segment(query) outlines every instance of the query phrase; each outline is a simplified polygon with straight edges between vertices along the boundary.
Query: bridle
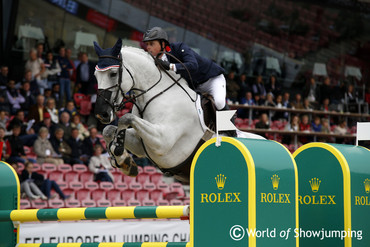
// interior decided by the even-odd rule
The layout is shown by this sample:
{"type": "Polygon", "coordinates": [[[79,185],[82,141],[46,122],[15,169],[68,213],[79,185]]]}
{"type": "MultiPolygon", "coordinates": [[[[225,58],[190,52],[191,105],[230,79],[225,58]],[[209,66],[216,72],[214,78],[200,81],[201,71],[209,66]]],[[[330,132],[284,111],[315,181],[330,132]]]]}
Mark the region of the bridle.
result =
{"type": "MultiPolygon", "coordinates": [[[[160,76],[157,82],[150,87],[146,90],[135,88],[135,81],[133,76],[129,69],[123,64],[121,52],[118,57],[107,55],[98,56],[100,58],[108,58],[120,61],[119,62],[119,67],[118,71],[119,75],[118,82],[117,84],[107,88],[98,90],[98,96],[100,97],[112,108],[113,112],[119,111],[123,108],[126,103],[131,102],[135,105],[139,112],[141,118],[143,118],[144,112],[148,105],[156,98],[177,84],[188,96],[193,103],[197,99],[193,99],[187,91],[178,81],[182,79],[181,75],[178,79],[176,79],[164,69],[161,65],[156,63],[160,76]],[[162,78],[162,73],[160,68],[173,80],[172,84],[162,91],[158,93],[148,100],[142,110],[136,102],[137,98],[143,95],[158,85],[162,78]],[[121,87],[122,81],[122,75],[123,67],[127,71],[131,78],[133,82],[133,84],[129,91],[140,91],[139,95],[134,95],[133,97],[127,98],[121,87]],[[102,95],[108,90],[115,88],[118,87],[118,90],[114,98],[113,103],[112,103],[102,95]],[[125,100],[118,102],[119,91],[125,100]]],[[[147,151],[144,142],[140,137],[142,145],[147,157],[151,160],[153,164],[156,164],[150,157],[147,151]]],[[[183,63],[172,55],[166,52],[162,52],[174,58],[178,62],[183,63]]],[[[183,65],[186,69],[188,73],[191,80],[191,84],[193,85],[190,73],[184,64],[183,65]]],[[[153,55],[149,53],[155,62],[157,60],[153,55]]],[[[122,134],[124,135],[125,129],[122,134]]]]}
{"type": "MultiPolygon", "coordinates": [[[[182,88],[193,102],[196,102],[191,97],[187,91],[178,83],[183,77],[176,79],[172,76],[163,68],[162,69],[173,81],[173,83],[165,89],[157,94],[147,101],[142,110],[136,103],[136,99],[143,95],[152,89],[157,85],[158,85],[162,78],[162,73],[160,69],[161,65],[156,63],[160,76],[157,82],[156,82],[146,90],[138,89],[140,88],[135,88],[135,81],[133,76],[129,69],[123,64],[121,52],[118,57],[106,55],[99,56],[99,59],[104,58],[108,58],[120,61],[119,62],[119,66],[118,71],[119,75],[117,84],[107,88],[103,89],[99,89],[97,95],[100,97],[112,108],[113,112],[119,111],[119,110],[123,109],[125,104],[130,102],[134,104],[137,108],[141,117],[143,117],[144,112],[150,102],[177,84],[182,88]],[[130,92],[138,91],[141,92],[137,95],[129,96],[131,97],[127,98],[121,87],[122,81],[122,74],[123,68],[125,69],[131,78],[133,84],[129,91],[130,92]],[[118,89],[112,103],[103,94],[107,91],[112,89],[118,87],[118,89]],[[119,92],[125,100],[118,102],[119,92]]],[[[154,56],[149,53],[151,57],[155,60],[154,56]]],[[[173,55],[168,53],[164,53],[173,57],[173,55]]],[[[190,77],[189,70],[188,72],[190,77]]]]}

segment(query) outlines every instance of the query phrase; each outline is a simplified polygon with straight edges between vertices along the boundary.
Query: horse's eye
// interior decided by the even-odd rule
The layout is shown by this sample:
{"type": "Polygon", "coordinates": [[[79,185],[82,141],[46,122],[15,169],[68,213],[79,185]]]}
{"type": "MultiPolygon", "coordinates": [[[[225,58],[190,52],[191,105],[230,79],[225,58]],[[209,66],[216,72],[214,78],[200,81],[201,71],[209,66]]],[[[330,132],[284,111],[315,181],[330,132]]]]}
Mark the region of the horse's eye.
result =
{"type": "Polygon", "coordinates": [[[110,72],[110,77],[112,77],[112,78],[117,76],[117,73],[115,72],[111,73],[110,72]]]}

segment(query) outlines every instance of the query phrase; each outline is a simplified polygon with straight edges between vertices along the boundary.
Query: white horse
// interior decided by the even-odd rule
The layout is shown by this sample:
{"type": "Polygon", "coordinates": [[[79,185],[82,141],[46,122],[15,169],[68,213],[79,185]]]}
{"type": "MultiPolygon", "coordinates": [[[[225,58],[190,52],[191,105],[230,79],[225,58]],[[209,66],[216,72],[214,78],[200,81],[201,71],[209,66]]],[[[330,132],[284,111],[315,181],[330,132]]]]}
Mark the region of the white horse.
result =
{"type": "MultiPolygon", "coordinates": [[[[118,127],[111,125],[106,126],[103,133],[113,159],[117,161],[116,166],[121,167],[123,162],[128,166],[127,155],[123,153],[125,148],[138,157],[147,157],[153,162],[164,172],[169,174],[182,181],[186,182],[189,178],[192,155],[196,152],[203,140],[211,138],[205,136],[206,129],[199,117],[199,110],[195,101],[199,96],[189,87],[187,82],[174,72],[165,73],[157,67],[152,56],[148,53],[141,49],[130,47],[122,47],[120,39],[113,48],[103,50],[95,43],[95,49],[99,57],[99,61],[95,73],[98,83],[98,96],[95,108],[95,114],[102,123],[108,124],[114,120],[116,111],[120,108],[125,100],[124,95],[129,92],[133,93],[134,103],[132,113],[127,113],[118,120],[118,127]]],[[[243,137],[263,139],[263,137],[253,134],[243,132],[243,137]]]]}

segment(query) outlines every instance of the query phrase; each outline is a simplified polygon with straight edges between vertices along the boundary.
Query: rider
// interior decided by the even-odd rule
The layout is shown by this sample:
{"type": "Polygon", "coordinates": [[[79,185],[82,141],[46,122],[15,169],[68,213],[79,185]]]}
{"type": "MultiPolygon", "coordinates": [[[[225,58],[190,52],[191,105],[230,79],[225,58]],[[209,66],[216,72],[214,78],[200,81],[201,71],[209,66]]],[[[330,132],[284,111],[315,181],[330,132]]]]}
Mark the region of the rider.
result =
{"type": "Polygon", "coordinates": [[[157,63],[160,63],[164,69],[173,71],[185,78],[191,88],[200,93],[208,93],[213,96],[217,110],[222,110],[226,105],[225,99],[226,97],[226,82],[223,74],[225,70],[209,59],[200,56],[184,43],[180,42],[174,43],[169,43],[167,33],[160,27],[153,27],[146,32],[143,37],[143,41],[147,47],[147,51],[157,58],[157,63]],[[168,52],[182,62],[180,63],[172,57],[162,53],[163,52],[168,52]],[[191,78],[190,80],[187,70],[190,72],[191,78]]]}

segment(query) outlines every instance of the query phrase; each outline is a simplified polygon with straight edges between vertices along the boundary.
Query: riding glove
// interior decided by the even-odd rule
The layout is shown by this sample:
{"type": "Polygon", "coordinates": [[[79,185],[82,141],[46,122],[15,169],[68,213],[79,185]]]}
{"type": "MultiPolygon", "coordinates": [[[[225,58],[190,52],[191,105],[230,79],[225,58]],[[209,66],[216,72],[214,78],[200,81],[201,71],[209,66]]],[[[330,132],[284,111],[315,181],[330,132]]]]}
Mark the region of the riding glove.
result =
{"type": "Polygon", "coordinates": [[[162,68],[166,70],[170,70],[170,63],[168,61],[164,61],[160,59],[156,59],[156,63],[157,65],[159,64],[162,68]]]}

